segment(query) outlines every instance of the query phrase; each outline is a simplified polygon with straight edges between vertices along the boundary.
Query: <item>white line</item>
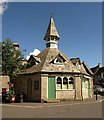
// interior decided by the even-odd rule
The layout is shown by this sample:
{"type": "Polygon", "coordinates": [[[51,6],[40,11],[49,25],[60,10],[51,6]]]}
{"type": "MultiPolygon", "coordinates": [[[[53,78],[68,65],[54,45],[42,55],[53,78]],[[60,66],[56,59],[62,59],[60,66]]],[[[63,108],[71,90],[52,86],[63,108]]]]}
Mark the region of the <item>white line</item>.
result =
{"type": "Polygon", "coordinates": [[[103,99],[98,102],[103,102],[104,100],[104,99],[103,99]]]}

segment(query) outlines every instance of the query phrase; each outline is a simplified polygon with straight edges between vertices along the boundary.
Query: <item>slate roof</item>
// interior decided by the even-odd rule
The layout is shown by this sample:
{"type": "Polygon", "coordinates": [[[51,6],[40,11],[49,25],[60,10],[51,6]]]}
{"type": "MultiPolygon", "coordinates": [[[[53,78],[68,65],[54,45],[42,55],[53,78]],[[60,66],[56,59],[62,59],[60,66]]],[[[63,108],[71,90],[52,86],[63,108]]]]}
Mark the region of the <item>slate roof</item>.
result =
{"type": "Polygon", "coordinates": [[[95,74],[97,75],[101,75],[99,74],[104,73],[104,67],[100,67],[96,72],[95,74]]]}
{"type": "Polygon", "coordinates": [[[81,63],[80,58],[72,58],[70,59],[71,61],[74,65],[78,62],[80,65],[81,63]]]}
{"type": "Polygon", "coordinates": [[[93,73],[90,69],[86,63],[87,62],[82,62],[81,64],[80,58],[72,58],[70,59],[75,66],[79,69],[81,73],[89,75],[89,74],[92,75],[93,75],[93,73]]]}
{"type": "Polygon", "coordinates": [[[99,62],[97,66],[91,68],[91,71],[95,74],[99,69],[100,68],[102,67],[100,63],[99,62]]]}
{"type": "Polygon", "coordinates": [[[36,65],[31,66],[31,67],[26,69],[24,73],[26,74],[40,72],[60,73],[82,73],[88,75],[89,75],[84,68],[83,64],[82,66],[81,64],[80,68],[74,65],[69,58],[66,57],[61,51],[56,48],[46,48],[46,49],[42,51],[39,55],[37,55],[34,59],[36,59],[36,57],[40,60],[40,63],[36,65]],[[55,64],[50,61],[54,60],[57,56],[61,56],[64,60],[65,61],[61,64],[55,64]]]}
{"type": "Polygon", "coordinates": [[[31,67],[27,69],[26,68],[26,73],[43,72],[63,72],[61,73],[65,72],[69,72],[67,73],[72,72],[76,72],[80,73],[80,72],[73,64],[63,53],[56,48],[47,48],[41,52],[37,57],[40,58],[40,62],[41,61],[38,65],[34,65],[31,67]],[[60,54],[65,60],[66,61],[62,64],[61,65],[57,64],[53,64],[50,62],[54,59],[55,59],[56,56],[60,54]]]}
{"type": "Polygon", "coordinates": [[[88,74],[93,75],[93,73],[88,66],[85,61],[82,63],[85,69],[88,74]]]}
{"type": "Polygon", "coordinates": [[[45,35],[44,39],[45,41],[47,37],[51,36],[55,36],[59,39],[60,38],[55,26],[55,24],[53,18],[51,16],[50,21],[48,27],[48,28],[45,35]]]}

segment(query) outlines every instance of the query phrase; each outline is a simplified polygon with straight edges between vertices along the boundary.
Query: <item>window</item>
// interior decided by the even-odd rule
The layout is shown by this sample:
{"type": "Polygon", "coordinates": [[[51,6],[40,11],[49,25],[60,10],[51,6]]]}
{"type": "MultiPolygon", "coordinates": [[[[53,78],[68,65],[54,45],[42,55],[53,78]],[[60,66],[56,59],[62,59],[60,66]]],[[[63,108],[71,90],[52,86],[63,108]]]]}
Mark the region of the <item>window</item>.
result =
{"type": "Polygon", "coordinates": [[[74,81],[73,77],[70,77],[69,80],[68,88],[70,89],[74,89],[75,88],[74,85],[74,81]]]}
{"type": "Polygon", "coordinates": [[[98,79],[102,78],[101,77],[101,75],[98,75],[98,79]]]}
{"type": "Polygon", "coordinates": [[[60,58],[56,58],[54,61],[55,64],[62,64],[63,62],[60,58]]]}
{"type": "Polygon", "coordinates": [[[34,81],[34,88],[35,90],[39,90],[39,81],[34,81]]]}
{"type": "Polygon", "coordinates": [[[52,62],[51,60],[50,63],[58,65],[64,65],[62,64],[66,61],[63,57],[63,55],[62,57],[59,53],[54,60],[53,58],[52,62]]]}
{"type": "Polygon", "coordinates": [[[51,40],[54,40],[54,37],[51,37],[51,40]]]}
{"type": "Polygon", "coordinates": [[[57,89],[62,89],[62,81],[61,77],[58,77],[57,80],[57,89]]]}
{"type": "Polygon", "coordinates": [[[63,80],[63,89],[68,89],[68,81],[67,77],[64,77],[63,80]]]}
{"type": "Polygon", "coordinates": [[[50,43],[48,43],[47,42],[46,47],[50,47],[50,43]]]}
{"type": "Polygon", "coordinates": [[[55,80],[57,81],[57,86],[56,84],[57,88],[57,89],[61,89],[65,90],[70,89],[75,89],[74,81],[73,77],[59,77],[55,80]]]}
{"type": "Polygon", "coordinates": [[[82,87],[83,89],[87,89],[88,87],[88,79],[86,78],[85,77],[82,81],[82,87]]]}

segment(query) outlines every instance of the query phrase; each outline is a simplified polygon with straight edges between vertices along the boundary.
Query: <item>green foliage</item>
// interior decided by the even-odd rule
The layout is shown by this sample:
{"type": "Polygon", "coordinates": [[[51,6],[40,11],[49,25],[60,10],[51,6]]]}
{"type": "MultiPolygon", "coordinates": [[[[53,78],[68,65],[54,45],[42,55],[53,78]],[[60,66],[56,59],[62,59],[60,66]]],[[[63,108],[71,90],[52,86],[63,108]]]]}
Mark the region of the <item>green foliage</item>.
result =
{"type": "Polygon", "coordinates": [[[15,76],[23,70],[22,60],[23,58],[23,55],[20,50],[15,50],[13,45],[13,41],[12,43],[11,41],[8,37],[8,39],[5,40],[7,41],[2,42],[2,71],[4,75],[8,75],[10,78],[11,82],[13,82],[13,80],[17,77],[15,76]]]}

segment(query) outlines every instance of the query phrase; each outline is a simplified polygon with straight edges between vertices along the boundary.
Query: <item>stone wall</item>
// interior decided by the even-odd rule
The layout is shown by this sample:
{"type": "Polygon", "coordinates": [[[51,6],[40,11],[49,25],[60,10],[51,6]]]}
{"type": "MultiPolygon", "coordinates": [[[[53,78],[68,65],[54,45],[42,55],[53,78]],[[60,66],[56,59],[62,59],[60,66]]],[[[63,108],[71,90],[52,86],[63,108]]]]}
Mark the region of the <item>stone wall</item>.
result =
{"type": "Polygon", "coordinates": [[[74,99],[75,95],[75,90],[56,90],[56,99],[74,99]]]}
{"type": "Polygon", "coordinates": [[[2,88],[6,88],[4,89],[9,90],[9,86],[8,82],[10,82],[10,80],[9,76],[0,76],[0,95],[2,91],[2,88]]]}
{"type": "Polygon", "coordinates": [[[35,101],[40,99],[40,95],[41,91],[40,93],[41,89],[40,84],[40,74],[30,74],[32,75],[28,74],[30,75],[18,75],[17,79],[15,81],[15,90],[16,94],[23,93],[24,93],[25,97],[25,100],[28,101],[35,101]],[[35,81],[38,81],[38,85],[39,85],[35,90],[35,81]]]}
{"type": "Polygon", "coordinates": [[[82,82],[81,84],[82,80],[81,78],[83,78],[79,75],[76,75],[75,78],[75,99],[78,100],[82,100],[82,82]]]}
{"type": "Polygon", "coordinates": [[[46,74],[42,74],[41,77],[41,100],[47,100],[48,98],[48,81],[47,83],[48,79],[48,75],[46,74]]]}
{"type": "Polygon", "coordinates": [[[92,97],[94,95],[93,82],[93,77],[91,77],[90,80],[90,96],[92,97]]]}
{"type": "MultiPolygon", "coordinates": [[[[25,94],[25,100],[30,101],[38,101],[47,100],[48,98],[48,74],[30,74],[26,75],[18,75],[18,76],[15,82],[15,86],[16,94],[21,92],[25,94]]],[[[81,99],[86,98],[90,97],[88,95],[88,89],[86,90],[82,90],[82,76],[78,75],[76,75],[74,76],[75,80],[75,88],[73,89],[64,89],[66,90],[62,89],[56,89],[56,99],[70,99],[83,100],[81,99]]],[[[92,98],[93,92],[93,81],[91,77],[90,82],[90,95],[92,98]]],[[[56,76],[63,76],[59,74],[59,75],[56,76]]],[[[53,76],[53,74],[52,74],[49,76],[53,76]]]]}

